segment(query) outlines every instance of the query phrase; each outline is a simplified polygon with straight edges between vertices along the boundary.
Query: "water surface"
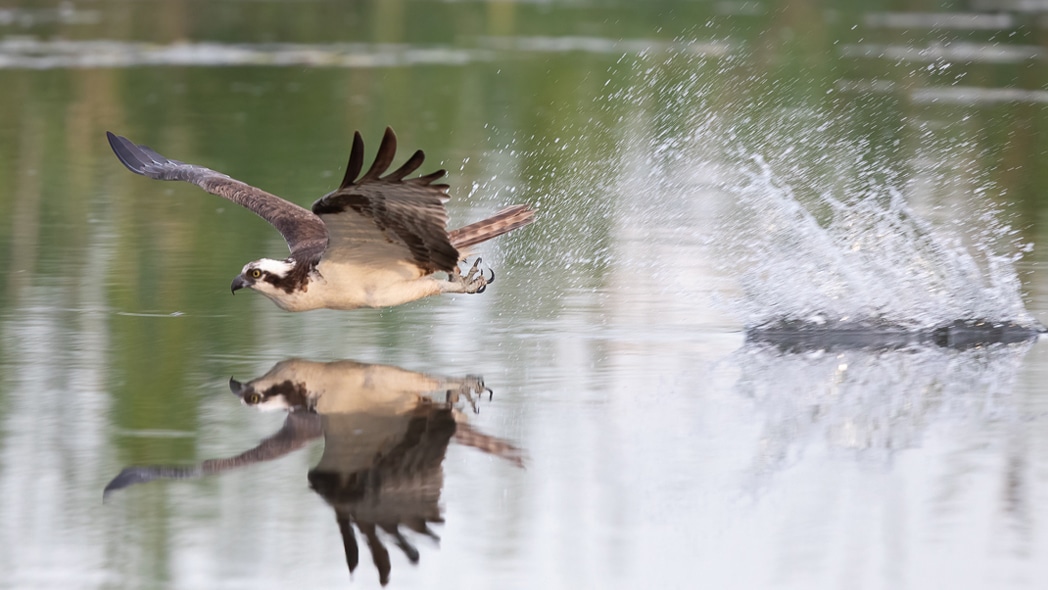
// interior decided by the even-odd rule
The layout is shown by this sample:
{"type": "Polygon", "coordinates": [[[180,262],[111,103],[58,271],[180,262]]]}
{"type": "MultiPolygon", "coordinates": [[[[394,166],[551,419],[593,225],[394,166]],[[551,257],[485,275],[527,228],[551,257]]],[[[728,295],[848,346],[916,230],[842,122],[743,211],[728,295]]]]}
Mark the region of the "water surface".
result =
{"type": "Polygon", "coordinates": [[[974,3],[949,13],[868,10],[864,2],[828,10],[816,3],[660,3],[312,2],[113,2],[0,7],[0,253],[6,267],[0,311],[0,394],[1,586],[16,588],[185,588],[378,587],[380,577],[363,537],[352,577],[333,506],[309,482],[329,451],[318,433],[281,456],[200,477],[149,481],[102,496],[103,487],[130,464],[190,467],[245,452],[285,427],[286,414],[256,412],[229,393],[229,377],[248,383],[289,359],[373,364],[453,379],[480,375],[494,395],[456,403],[457,434],[447,439],[448,411],[434,416],[424,478],[444,522],[428,525],[441,540],[405,530],[420,559],[414,565],[387,532],[391,587],[1040,588],[1048,581],[1046,431],[1048,358],[1042,342],[972,348],[830,349],[794,353],[745,341],[744,327],[763,318],[828,310],[840,315],[874,310],[919,323],[970,312],[1032,322],[1048,320],[1045,206],[1045,38],[1041,13],[974,3]],[[246,261],[285,252],[279,234],[245,211],[188,185],[160,183],[129,174],[110,153],[103,132],[113,130],[179,160],[203,164],[305,205],[337,185],[355,129],[372,150],[388,124],[398,131],[403,151],[425,149],[424,169],[449,168],[452,225],[463,225],[514,201],[537,206],[541,220],[482,251],[499,279],[485,294],[427,300],[393,309],[287,314],[253,293],[228,294],[228,283],[246,261]],[[521,451],[523,465],[468,443],[470,431],[521,451]]]}

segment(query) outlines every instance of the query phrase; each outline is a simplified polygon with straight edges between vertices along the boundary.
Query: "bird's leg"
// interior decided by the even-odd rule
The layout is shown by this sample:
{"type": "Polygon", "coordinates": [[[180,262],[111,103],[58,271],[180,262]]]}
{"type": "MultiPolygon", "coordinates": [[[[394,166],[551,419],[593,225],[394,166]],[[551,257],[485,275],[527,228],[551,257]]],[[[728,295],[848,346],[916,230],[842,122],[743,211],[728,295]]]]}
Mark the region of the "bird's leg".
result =
{"type": "Polygon", "coordinates": [[[475,294],[473,293],[482,293],[486,289],[487,285],[494,282],[494,273],[492,269],[490,278],[484,276],[483,272],[479,267],[483,259],[478,257],[474,264],[469,269],[464,276],[457,267],[453,273],[449,273],[448,282],[442,289],[443,292],[475,294]]]}
{"type": "Polygon", "coordinates": [[[494,392],[485,386],[482,376],[469,375],[457,382],[457,389],[447,389],[445,402],[450,405],[456,405],[462,396],[466,399],[474,413],[479,413],[479,408],[477,405],[474,395],[480,395],[484,392],[489,392],[489,402],[494,392]]]}

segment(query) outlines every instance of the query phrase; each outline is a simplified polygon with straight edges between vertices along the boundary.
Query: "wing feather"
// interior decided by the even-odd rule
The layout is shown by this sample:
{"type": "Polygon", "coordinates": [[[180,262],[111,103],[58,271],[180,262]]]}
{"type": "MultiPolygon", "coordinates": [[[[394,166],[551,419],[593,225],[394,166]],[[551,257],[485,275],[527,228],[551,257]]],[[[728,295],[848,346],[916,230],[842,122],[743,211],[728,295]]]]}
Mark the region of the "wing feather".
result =
{"type": "MultiPolygon", "coordinates": [[[[447,185],[432,183],[446,174],[443,170],[408,180],[402,178],[417,169],[424,162],[424,152],[417,151],[400,167],[384,177],[396,154],[396,136],[391,128],[387,128],[373,164],[359,180],[349,170],[339,189],[318,200],[311,210],[324,221],[330,236],[329,246],[323,257],[328,260],[382,268],[401,262],[412,263],[424,274],[440,271],[450,272],[456,268],[460,255],[451,242],[447,230],[447,213],[443,203],[447,200],[447,185]]],[[[363,146],[356,133],[350,163],[363,160],[363,146]]]]}
{"type": "MultiPolygon", "coordinates": [[[[402,181],[405,176],[413,172],[420,167],[424,160],[424,152],[421,150],[416,150],[412,156],[399,168],[395,171],[387,175],[385,179],[392,182],[397,182],[402,181]]],[[[443,171],[438,178],[444,174],[443,171]]]]}
{"type": "Polygon", "coordinates": [[[370,168],[358,182],[361,183],[380,180],[380,175],[386,171],[392,163],[395,156],[396,148],[396,137],[391,128],[387,127],[380,144],[375,160],[370,168]]]}
{"type": "Polygon", "coordinates": [[[227,199],[250,210],[274,226],[285,239],[293,255],[320,250],[327,244],[327,230],[321,219],[309,210],[211,169],[166,158],[146,146],[136,144],[126,138],[107,131],[107,138],[118,159],[132,172],[154,179],[190,182],[209,192],[227,199]]]}
{"type": "Polygon", "coordinates": [[[444,177],[448,172],[442,168],[432,173],[405,181],[405,182],[417,185],[421,185],[432,186],[447,191],[449,186],[445,184],[432,184],[434,181],[444,177]]]}
{"type": "Polygon", "coordinates": [[[360,173],[363,163],[363,141],[359,132],[355,132],[354,136],[352,149],[344,177],[340,185],[341,190],[351,185],[360,173]]]}

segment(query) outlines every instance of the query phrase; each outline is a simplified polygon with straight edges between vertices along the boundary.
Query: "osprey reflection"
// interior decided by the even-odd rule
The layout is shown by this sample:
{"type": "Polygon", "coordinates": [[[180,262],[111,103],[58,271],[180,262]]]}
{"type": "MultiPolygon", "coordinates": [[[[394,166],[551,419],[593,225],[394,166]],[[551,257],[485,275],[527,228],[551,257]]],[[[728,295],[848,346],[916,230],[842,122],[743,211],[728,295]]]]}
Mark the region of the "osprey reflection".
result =
{"type": "Polygon", "coordinates": [[[475,410],[477,397],[490,393],[479,376],[450,378],[413,372],[391,366],[342,361],[322,363],[293,359],[280,362],[264,375],[245,383],[230,379],[230,390],[246,404],[263,409],[283,409],[289,413],[281,429],[257,446],[234,457],[207,460],[195,466],[128,466],[106,486],[104,496],[129,485],[160,479],[200,477],[282,457],[323,436],[325,446],[319,463],[307,473],[311,488],[333,508],[342,537],[347,564],[352,574],[359,562],[358,534],[364,538],[383,585],[389,581],[392,560],[382,538],[391,540],[413,564],[419,561],[419,552],[407,538],[404,529],[435,539],[439,538],[428,525],[443,522],[439,502],[443,484],[442,462],[451,440],[522,465],[522,451],[507,441],[481,433],[469,425],[466,414],[456,408],[464,397],[475,410]]]}

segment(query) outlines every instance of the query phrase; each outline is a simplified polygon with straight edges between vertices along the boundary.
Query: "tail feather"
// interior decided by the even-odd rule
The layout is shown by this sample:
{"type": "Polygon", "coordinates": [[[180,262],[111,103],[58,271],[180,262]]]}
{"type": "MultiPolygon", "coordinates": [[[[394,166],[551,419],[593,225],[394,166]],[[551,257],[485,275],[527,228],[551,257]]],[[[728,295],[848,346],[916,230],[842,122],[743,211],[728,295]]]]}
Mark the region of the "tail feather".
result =
{"type": "Polygon", "coordinates": [[[469,247],[494,238],[534,222],[535,211],[524,205],[513,205],[503,209],[491,217],[468,225],[450,232],[449,237],[453,246],[460,251],[469,247]]]}

